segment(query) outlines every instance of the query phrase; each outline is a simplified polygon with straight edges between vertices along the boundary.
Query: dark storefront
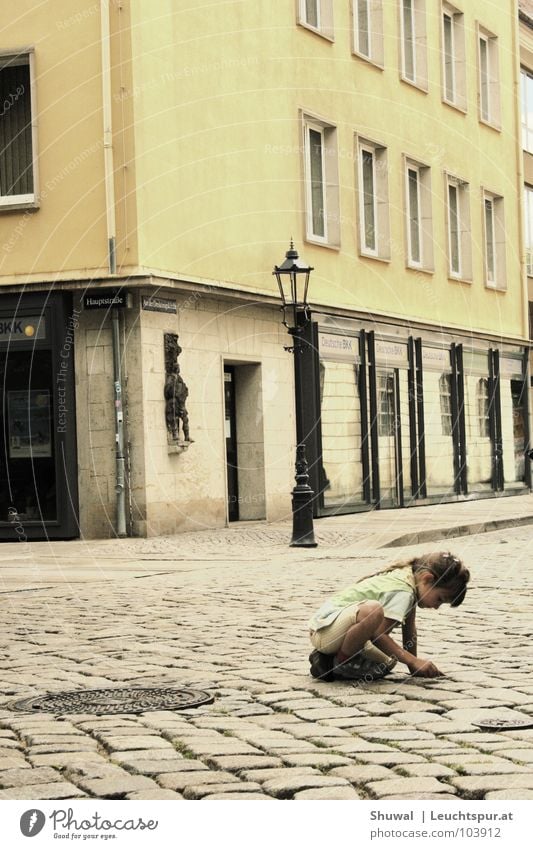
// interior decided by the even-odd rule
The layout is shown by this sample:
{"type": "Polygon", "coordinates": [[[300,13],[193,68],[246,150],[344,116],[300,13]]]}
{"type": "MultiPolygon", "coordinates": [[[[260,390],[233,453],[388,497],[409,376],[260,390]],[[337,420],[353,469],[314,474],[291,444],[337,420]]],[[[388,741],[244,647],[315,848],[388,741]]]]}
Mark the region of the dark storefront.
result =
{"type": "Polygon", "coordinates": [[[0,299],[0,378],[2,386],[2,402],[0,416],[0,539],[6,541],[54,538],[68,539],[78,536],[78,508],[74,379],[74,335],[78,313],[72,310],[70,295],[56,293],[22,296],[5,296],[0,299]]]}
{"type": "Polygon", "coordinates": [[[305,353],[306,416],[307,452],[313,489],[317,492],[315,515],[355,512],[375,508],[388,508],[528,492],[530,477],[527,401],[527,361],[524,347],[461,338],[444,332],[407,335],[407,329],[391,326],[367,326],[353,319],[316,315],[308,331],[309,344],[305,353]]]}

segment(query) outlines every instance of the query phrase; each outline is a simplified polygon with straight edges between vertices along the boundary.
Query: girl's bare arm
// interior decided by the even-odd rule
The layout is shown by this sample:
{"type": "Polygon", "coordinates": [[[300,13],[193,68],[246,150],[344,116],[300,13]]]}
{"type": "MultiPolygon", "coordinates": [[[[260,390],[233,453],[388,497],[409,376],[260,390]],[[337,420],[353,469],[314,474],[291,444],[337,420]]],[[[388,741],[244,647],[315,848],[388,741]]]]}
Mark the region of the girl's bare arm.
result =
{"type": "Polygon", "coordinates": [[[398,624],[396,621],[385,618],[381,627],[377,635],[371,639],[376,646],[390,656],[396,657],[401,662],[406,664],[412,674],[421,677],[437,677],[443,675],[433,662],[427,659],[419,658],[401,646],[388,635],[394,626],[398,624]]]}
{"type": "Polygon", "coordinates": [[[416,657],[417,655],[417,642],[416,619],[416,608],[413,608],[408,615],[402,626],[402,636],[403,648],[416,657]]]}

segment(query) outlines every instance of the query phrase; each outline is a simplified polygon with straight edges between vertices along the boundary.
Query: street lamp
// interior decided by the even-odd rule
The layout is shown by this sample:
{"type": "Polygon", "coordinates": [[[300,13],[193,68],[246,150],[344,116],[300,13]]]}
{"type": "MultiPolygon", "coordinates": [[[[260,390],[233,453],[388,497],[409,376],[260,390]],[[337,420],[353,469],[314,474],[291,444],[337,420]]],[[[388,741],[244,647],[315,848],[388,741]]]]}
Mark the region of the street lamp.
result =
{"type": "Polygon", "coordinates": [[[308,344],[304,338],[304,330],[311,320],[307,298],[310,274],[313,268],[301,261],[292,241],[284,261],[279,267],[275,265],[273,273],[276,277],[281,295],[283,316],[282,320],[293,340],[293,344],[284,348],[294,353],[295,396],[297,445],[296,450],[296,484],[292,492],[293,533],[290,545],[294,547],[316,547],[313,524],[313,501],[314,493],[309,484],[303,417],[304,406],[302,368],[302,358],[308,344]]]}

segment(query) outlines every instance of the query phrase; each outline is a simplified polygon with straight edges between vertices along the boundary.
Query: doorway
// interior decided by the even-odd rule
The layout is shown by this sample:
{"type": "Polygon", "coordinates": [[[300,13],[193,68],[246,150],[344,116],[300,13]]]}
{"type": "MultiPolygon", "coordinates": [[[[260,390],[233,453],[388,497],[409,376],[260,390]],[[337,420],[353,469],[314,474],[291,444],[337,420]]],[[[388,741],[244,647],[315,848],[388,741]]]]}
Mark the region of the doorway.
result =
{"type": "Polygon", "coordinates": [[[231,366],[224,366],[224,397],[225,419],[225,435],[227,478],[228,518],[230,522],[239,520],[239,492],[238,469],[236,408],[235,395],[235,368],[231,366]]]}

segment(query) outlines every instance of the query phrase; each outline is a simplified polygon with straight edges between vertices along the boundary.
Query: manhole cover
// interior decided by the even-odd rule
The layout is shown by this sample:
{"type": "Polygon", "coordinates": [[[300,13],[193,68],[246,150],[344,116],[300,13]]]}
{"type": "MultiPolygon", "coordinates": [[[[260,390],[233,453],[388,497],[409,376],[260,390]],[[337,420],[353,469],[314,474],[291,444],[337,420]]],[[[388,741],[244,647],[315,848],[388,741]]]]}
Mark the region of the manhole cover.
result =
{"type": "Polygon", "coordinates": [[[472,722],[472,724],[482,729],[492,731],[515,730],[520,730],[533,728],[533,719],[498,719],[494,718],[472,722]]]}
{"type": "Polygon", "coordinates": [[[60,714],[93,714],[97,715],[118,714],[139,714],[147,711],[162,710],[177,710],[195,707],[213,702],[214,697],[204,691],[186,688],[125,688],[121,689],[101,689],[48,693],[42,696],[15,701],[9,706],[14,710],[30,713],[37,712],[60,714]]]}

